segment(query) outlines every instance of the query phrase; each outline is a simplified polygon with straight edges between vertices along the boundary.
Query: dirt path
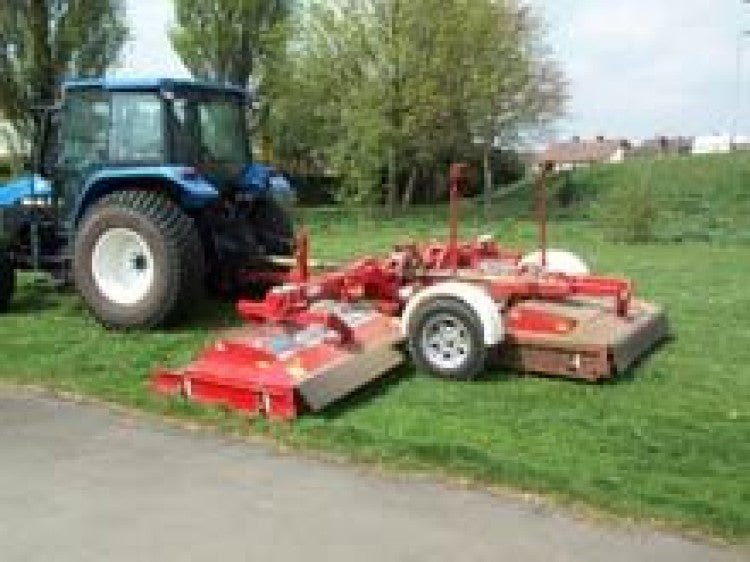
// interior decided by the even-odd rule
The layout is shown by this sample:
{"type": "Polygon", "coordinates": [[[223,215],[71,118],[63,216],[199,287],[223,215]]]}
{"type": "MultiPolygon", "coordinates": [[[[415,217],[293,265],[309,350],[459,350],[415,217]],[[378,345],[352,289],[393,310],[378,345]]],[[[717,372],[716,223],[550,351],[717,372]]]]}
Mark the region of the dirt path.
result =
{"type": "Polygon", "coordinates": [[[158,422],[131,419],[98,407],[84,406],[0,388],[0,557],[4,562],[27,561],[237,560],[384,561],[417,560],[483,561],[515,560],[532,561],[737,561],[750,559],[750,553],[704,545],[656,532],[615,530],[479,492],[446,489],[438,483],[410,478],[398,479],[366,474],[353,468],[275,454],[266,448],[161,426],[158,422]]]}

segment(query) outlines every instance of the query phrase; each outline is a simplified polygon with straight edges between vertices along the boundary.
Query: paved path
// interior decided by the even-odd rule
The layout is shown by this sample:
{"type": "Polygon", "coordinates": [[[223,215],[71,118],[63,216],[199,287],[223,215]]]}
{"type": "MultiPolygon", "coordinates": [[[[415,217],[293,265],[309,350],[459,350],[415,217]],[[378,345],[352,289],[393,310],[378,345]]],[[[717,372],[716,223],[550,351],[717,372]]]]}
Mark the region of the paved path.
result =
{"type": "Polygon", "coordinates": [[[479,492],[446,489],[436,482],[362,474],[361,470],[276,454],[261,445],[251,445],[162,426],[158,421],[134,420],[99,407],[77,405],[0,388],[0,558],[3,562],[30,561],[80,562],[93,561],[247,560],[312,561],[502,561],[701,561],[737,561],[750,559],[749,553],[712,547],[659,533],[614,530],[479,492]]]}

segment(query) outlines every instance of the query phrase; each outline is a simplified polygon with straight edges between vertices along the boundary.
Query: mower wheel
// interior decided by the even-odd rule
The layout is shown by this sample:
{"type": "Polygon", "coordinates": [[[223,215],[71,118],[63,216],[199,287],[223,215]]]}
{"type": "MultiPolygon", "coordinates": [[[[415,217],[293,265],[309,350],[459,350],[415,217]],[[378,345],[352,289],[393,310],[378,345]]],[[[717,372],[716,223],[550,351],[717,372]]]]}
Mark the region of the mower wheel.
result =
{"type": "Polygon", "coordinates": [[[484,369],[487,356],[487,349],[484,342],[481,320],[470,307],[458,299],[447,297],[436,297],[423,303],[415,312],[408,331],[408,339],[409,351],[413,361],[417,367],[439,378],[464,381],[475,379],[484,369]]]}
{"type": "Polygon", "coordinates": [[[158,192],[130,190],[107,195],[95,205],[82,220],[75,238],[73,273],[77,289],[93,313],[105,326],[115,329],[149,329],[172,322],[188,310],[200,296],[205,278],[205,259],[202,244],[194,221],[176,204],[158,192]]]}
{"type": "Polygon", "coordinates": [[[0,250],[0,313],[6,312],[8,309],[10,301],[15,291],[15,272],[13,266],[9,257],[5,251],[0,250]]]}

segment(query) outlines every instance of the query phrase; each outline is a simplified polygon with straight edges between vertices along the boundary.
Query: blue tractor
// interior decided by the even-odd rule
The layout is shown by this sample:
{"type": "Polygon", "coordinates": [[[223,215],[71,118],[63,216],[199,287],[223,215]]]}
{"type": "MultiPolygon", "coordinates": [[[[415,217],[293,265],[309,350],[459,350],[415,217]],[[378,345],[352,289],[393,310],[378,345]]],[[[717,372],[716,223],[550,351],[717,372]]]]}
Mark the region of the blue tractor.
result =
{"type": "Polygon", "coordinates": [[[247,122],[248,95],[243,89],[179,80],[130,81],[99,79],[65,83],[60,104],[38,111],[39,137],[34,144],[32,174],[0,188],[0,312],[7,310],[15,285],[16,270],[46,271],[62,281],[73,283],[90,309],[105,326],[117,329],[147,329],[174,322],[206,289],[235,290],[247,272],[264,265],[271,256],[289,256],[293,251],[294,228],[288,206],[294,195],[288,182],[271,168],[250,162],[247,122]]]}

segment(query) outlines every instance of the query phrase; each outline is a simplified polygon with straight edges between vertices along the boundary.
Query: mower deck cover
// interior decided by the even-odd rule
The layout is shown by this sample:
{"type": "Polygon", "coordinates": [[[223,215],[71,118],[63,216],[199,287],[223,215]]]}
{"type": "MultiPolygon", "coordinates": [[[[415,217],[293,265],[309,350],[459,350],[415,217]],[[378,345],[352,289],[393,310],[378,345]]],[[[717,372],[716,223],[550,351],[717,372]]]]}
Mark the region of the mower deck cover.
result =
{"type": "Polygon", "coordinates": [[[498,357],[501,365],[525,372],[584,379],[591,381],[606,379],[625,372],[647,353],[668,337],[669,331],[666,314],[661,307],[639,300],[631,301],[627,316],[621,317],[615,314],[611,303],[600,299],[579,298],[556,301],[529,300],[516,305],[505,315],[509,325],[506,341],[498,348],[498,357]],[[529,314],[558,320],[550,329],[526,329],[515,321],[529,314]]]}
{"type": "Polygon", "coordinates": [[[181,394],[199,403],[225,406],[249,414],[263,414],[272,419],[282,420],[294,418],[300,406],[318,411],[388,372],[404,360],[396,345],[401,339],[397,320],[366,305],[322,302],[315,305],[314,310],[336,315],[351,331],[354,340],[343,345],[337,332],[322,326],[296,327],[272,324],[252,325],[229,332],[188,366],[178,370],[157,369],[152,377],[152,386],[156,391],[166,394],[181,394]]]}

